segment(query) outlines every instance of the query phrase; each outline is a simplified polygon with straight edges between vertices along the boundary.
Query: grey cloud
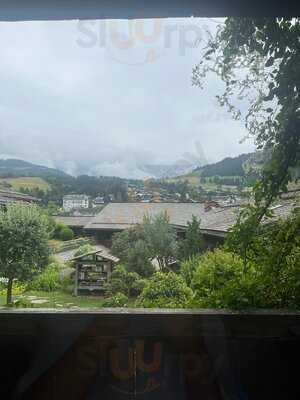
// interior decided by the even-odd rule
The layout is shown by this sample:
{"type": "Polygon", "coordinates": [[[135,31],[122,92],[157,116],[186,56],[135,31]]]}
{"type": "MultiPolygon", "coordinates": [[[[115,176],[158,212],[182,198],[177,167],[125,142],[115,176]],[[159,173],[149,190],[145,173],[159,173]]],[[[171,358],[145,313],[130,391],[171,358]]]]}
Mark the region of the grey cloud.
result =
{"type": "MultiPolygon", "coordinates": [[[[222,87],[215,77],[208,77],[206,89],[202,91],[191,86],[191,71],[201,56],[201,47],[187,48],[184,56],[180,55],[178,40],[173,38],[170,48],[163,48],[164,36],[150,44],[140,43],[130,52],[113,47],[110,42],[103,48],[98,44],[89,48],[80,47],[77,42],[79,34],[77,21],[62,22],[0,23],[0,43],[2,55],[0,70],[1,93],[0,98],[0,155],[16,157],[63,169],[73,174],[88,173],[137,177],[143,176],[141,165],[154,163],[163,164],[197,156],[196,141],[201,144],[206,159],[212,161],[250,151],[254,148],[252,142],[238,143],[246,134],[244,127],[239,123],[231,120],[227,114],[217,107],[214,96],[222,87]],[[142,65],[131,65],[122,61],[140,59],[150,50],[160,57],[142,65]]],[[[215,30],[216,24],[206,20],[192,19],[192,23],[203,29],[204,24],[215,30]]],[[[119,25],[124,38],[128,38],[128,24],[125,20],[119,25]]],[[[189,24],[189,20],[166,20],[166,24],[189,24]]]]}

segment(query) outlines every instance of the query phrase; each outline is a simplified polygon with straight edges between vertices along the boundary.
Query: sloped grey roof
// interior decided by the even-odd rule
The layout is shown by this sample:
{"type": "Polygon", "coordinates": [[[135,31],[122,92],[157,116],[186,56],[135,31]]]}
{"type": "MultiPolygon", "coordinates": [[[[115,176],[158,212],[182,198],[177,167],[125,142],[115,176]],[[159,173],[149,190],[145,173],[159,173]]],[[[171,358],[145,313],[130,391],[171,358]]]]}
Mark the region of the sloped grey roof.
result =
{"type": "Polygon", "coordinates": [[[216,208],[209,211],[205,211],[204,203],[110,203],[86,225],[84,229],[99,229],[122,230],[128,228],[133,225],[142,223],[144,216],[148,216],[152,217],[166,211],[171,224],[180,227],[186,227],[188,222],[192,220],[193,215],[201,220],[201,228],[204,229],[225,231],[235,222],[237,207],[216,208]]]}
{"type": "Polygon", "coordinates": [[[271,207],[271,211],[272,210],[274,215],[274,219],[282,218],[283,217],[287,217],[292,211],[298,207],[299,207],[299,204],[297,205],[296,201],[290,201],[286,202],[282,201],[278,205],[271,207]]]}
{"type": "MultiPolygon", "coordinates": [[[[169,217],[171,224],[177,227],[186,227],[188,222],[192,220],[193,215],[201,220],[201,229],[207,233],[226,233],[229,229],[236,222],[238,214],[240,210],[240,206],[230,206],[214,208],[206,212],[204,203],[110,203],[85,225],[84,229],[91,230],[121,230],[126,229],[136,224],[142,223],[144,216],[154,216],[165,211],[169,217]]],[[[287,202],[283,202],[279,205],[275,206],[273,210],[275,218],[287,216],[296,206],[296,203],[287,202]]]]}
{"type": "Polygon", "coordinates": [[[96,254],[102,257],[103,259],[111,261],[115,263],[118,263],[120,259],[112,255],[109,251],[101,250],[95,250],[73,258],[69,261],[72,261],[79,260],[89,255],[93,255],[96,254]]]}
{"type": "Polygon", "coordinates": [[[32,196],[18,192],[13,191],[9,190],[4,190],[0,189],[0,204],[4,204],[16,202],[36,203],[40,200],[32,196]]]}
{"type": "Polygon", "coordinates": [[[56,222],[59,222],[71,227],[83,227],[90,222],[93,218],[93,216],[56,216],[55,218],[56,222]]]}

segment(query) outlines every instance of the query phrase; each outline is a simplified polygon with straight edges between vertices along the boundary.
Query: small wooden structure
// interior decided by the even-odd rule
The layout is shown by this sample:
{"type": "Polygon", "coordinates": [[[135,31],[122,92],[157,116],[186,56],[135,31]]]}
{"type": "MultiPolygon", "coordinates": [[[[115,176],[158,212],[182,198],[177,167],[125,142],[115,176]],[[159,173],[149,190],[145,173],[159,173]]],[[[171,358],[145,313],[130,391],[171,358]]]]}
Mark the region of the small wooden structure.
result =
{"type": "Polygon", "coordinates": [[[119,260],[118,258],[111,255],[112,254],[107,253],[102,250],[95,250],[97,251],[90,252],[72,259],[75,263],[76,272],[75,273],[75,286],[74,293],[75,295],[88,294],[101,294],[104,288],[104,284],[109,280],[113,267],[119,260]]]}

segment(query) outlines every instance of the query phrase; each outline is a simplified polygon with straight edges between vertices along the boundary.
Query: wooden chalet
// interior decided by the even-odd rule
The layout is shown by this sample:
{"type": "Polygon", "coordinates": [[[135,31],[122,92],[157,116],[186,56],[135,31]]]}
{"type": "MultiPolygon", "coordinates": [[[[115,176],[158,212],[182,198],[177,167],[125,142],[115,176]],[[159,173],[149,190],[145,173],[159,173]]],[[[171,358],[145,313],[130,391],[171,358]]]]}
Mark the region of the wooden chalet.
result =
{"type": "Polygon", "coordinates": [[[39,199],[36,198],[32,196],[18,192],[17,192],[10,190],[5,190],[0,188],[0,206],[4,206],[10,203],[24,203],[26,204],[39,203],[39,199]]]}
{"type": "Polygon", "coordinates": [[[119,260],[119,259],[106,252],[102,250],[96,250],[74,258],[72,260],[75,264],[75,282],[74,295],[101,294],[104,288],[104,285],[109,279],[114,266],[119,260]]]}

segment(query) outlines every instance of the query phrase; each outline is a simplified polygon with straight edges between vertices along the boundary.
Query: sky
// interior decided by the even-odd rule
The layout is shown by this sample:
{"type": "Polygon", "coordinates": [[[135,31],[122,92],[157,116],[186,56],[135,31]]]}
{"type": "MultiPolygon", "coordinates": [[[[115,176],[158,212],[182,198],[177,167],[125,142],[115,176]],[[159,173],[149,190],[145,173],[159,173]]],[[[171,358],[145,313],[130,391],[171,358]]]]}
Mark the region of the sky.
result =
{"type": "Polygon", "coordinates": [[[192,68],[200,61],[208,30],[214,32],[223,20],[190,18],[129,21],[76,21],[16,22],[0,23],[1,62],[0,67],[0,158],[18,158],[48,166],[58,168],[75,175],[82,173],[138,178],[144,174],[140,167],[146,164],[170,164],[183,161],[204,163],[217,161],[228,156],[234,156],[255,150],[251,139],[239,143],[247,134],[242,122],[233,121],[227,112],[218,106],[215,96],[222,90],[222,82],[213,74],[207,78],[204,90],[191,85],[192,68]]]}

